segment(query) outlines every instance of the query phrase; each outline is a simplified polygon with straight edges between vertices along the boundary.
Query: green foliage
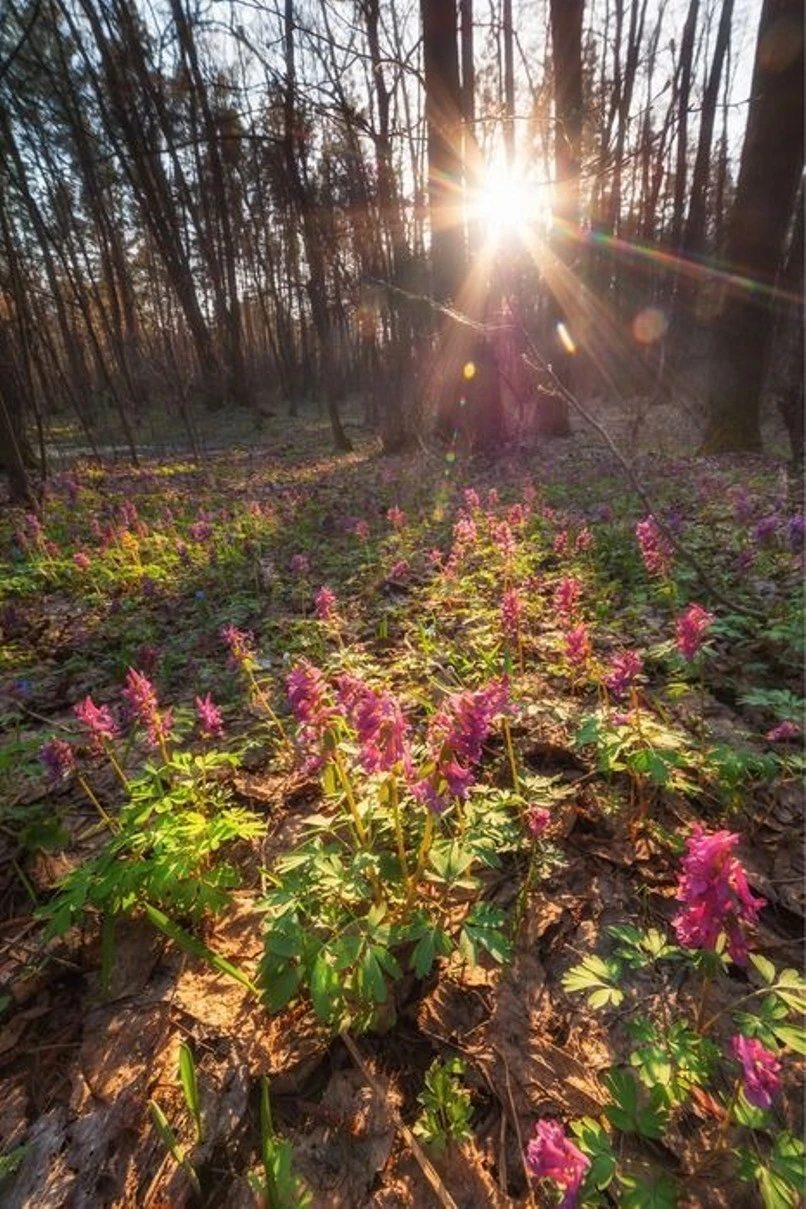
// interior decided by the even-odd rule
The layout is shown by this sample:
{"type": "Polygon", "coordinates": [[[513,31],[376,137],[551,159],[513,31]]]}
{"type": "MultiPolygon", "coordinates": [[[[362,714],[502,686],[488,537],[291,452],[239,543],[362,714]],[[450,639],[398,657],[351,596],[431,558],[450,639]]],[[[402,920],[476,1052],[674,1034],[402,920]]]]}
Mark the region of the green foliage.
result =
{"type": "Polygon", "coordinates": [[[639,1043],[630,1056],[630,1063],[636,1070],[642,1083],[651,1091],[657,1089],[659,1097],[672,1109],[686,1101],[693,1087],[700,1087],[706,1084],[720,1056],[719,1047],[689,1027],[685,1020],[676,1020],[665,1028],[661,1023],[640,1018],[631,1023],[630,1030],[632,1036],[639,1043]]]}
{"type": "Polygon", "coordinates": [[[604,959],[596,955],[590,955],[577,965],[573,967],[563,976],[562,985],[565,992],[590,991],[587,997],[590,1007],[599,1008],[607,1005],[618,1006],[624,1000],[624,992],[618,985],[622,972],[619,962],[613,959],[604,959]]]}
{"type": "Polygon", "coordinates": [[[197,1142],[201,1142],[203,1137],[203,1130],[201,1114],[201,1107],[195,1062],[192,1051],[186,1042],[182,1042],[180,1046],[179,1057],[179,1076],[181,1085],[186,1103],[195,1125],[197,1142]]]}
{"type": "Polygon", "coordinates": [[[307,1209],[313,1198],[293,1169],[293,1146],[276,1133],[273,1123],[268,1080],[263,1076],[260,1085],[260,1116],[261,1138],[260,1150],[262,1170],[260,1174],[252,1173],[248,1176],[250,1185],[266,1209],[307,1209]]]}
{"type": "Polygon", "coordinates": [[[435,1153],[441,1153],[453,1144],[460,1145],[472,1137],[471,1123],[472,1113],[471,1097],[468,1089],[462,1086],[461,1079],[465,1072],[465,1064],[458,1058],[452,1058],[444,1062],[435,1060],[426,1074],[423,1089],[417,1097],[422,1110],[414,1127],[414,1133],[430,1146],[435,1153]]]}
{"type": "Polygon", "coordinates": [[[796,1138],[787,1131],[783,1131],[775,1139],[765,1158],[757,1150],[741,1149],[738,1153],[739,1162],[738,1173],[742,1180],[757,1184],[765,1209],[795,1209],[802,1204],[803,1189],[806,1184],[806,1148],[801,1140],[796,1138]]]}
{"type": "Polygon", "coordinates": [[[212,752],[204,754],[177,753],[166,767],[147,767],[144,775],[130,782],[129,801],[124,805],[112,833],[99,854],[67,875],[55,899],[40,912],[47,921],[47,935],[61,935],[88,909],[115,916],[133,911],[145,903],[157,904],[174,913],[198,917],[206,910],[218,911],[228,902],[228,891],[239,883],[236,868],[216,858],[222,848],[236,840],[258,837],[264,831],[261,819],[232,803],[230,791],[218,775],[233,762],[228,754],[212,752]]]}
{"type": "Polygon", "coordinates": [[[642,1137],[655,1140],[661,1138],[668,1119],[667,1098],[661,1088],[656,1083],[651,1085],[648,1097],[641,1094],[640,1085],[631,1071],[614,1069],[604,1075],[603,1080],[612,1098],[612,1102],[605,1106],[604,1112],[611,1124],[623,1132],[636,1134],[642,1137]]]}
{"type": "Polygon", "coordinates": [[[173,1159],[184,1171],[197,1194],[201,1196],[201,1189],[197,1175],[174,1131],[159,1104],[153,1100],[148,1100],[148,1106],[152,1121],[163,1144],[173,1159]]]}

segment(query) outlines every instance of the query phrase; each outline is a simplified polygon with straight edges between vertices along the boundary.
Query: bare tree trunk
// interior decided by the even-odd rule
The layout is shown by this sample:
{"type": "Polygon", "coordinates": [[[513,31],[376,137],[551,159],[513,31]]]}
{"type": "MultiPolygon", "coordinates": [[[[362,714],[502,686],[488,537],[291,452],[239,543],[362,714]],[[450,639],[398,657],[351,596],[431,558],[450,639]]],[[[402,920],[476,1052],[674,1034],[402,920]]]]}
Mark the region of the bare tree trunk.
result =
{"type": "Polygon", "coordinates": [[[773,286],[782,258],[803,165],[804,112],[803,103],[803,12],[801,0],[764,0],[760,20],[751,93],[752,97],[735,198],[729,221],[725,257],[731,270],[750,280],[748,286],[724,287],[722,306],[716,322],[709,390],[709,420],[704,447],[711,452],[761,449],[760,405],[774,320],[769,287],[773,286]]]}

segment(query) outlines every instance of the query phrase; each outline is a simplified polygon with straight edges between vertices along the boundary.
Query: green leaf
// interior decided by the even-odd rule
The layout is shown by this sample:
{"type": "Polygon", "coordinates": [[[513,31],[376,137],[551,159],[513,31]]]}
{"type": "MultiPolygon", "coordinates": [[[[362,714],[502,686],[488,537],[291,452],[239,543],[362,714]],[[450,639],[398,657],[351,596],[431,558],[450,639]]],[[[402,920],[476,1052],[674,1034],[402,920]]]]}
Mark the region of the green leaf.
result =
{"type": "Polygon", "coordinates": [[[496,961],[503,963],[508,959],[511,949],[511,942],[504,930],[506,923],[506,912],[490,903],[478,902],[470,909],[461,932],[458,947],[463,958],[471,964],[478,963],[479,948],[485,949],[496,961]]]}
{"type": "Polygon", "coordinates": [[[634,1133],[647,1138],[658,1139],[662,1136],[668,1113],[661,1087],[652,1087],[648,1102],[642,1102],[639,1092],[639,1085],[632,1072],[613,1069],[604,1076],[603,1080],[615,1103],[605,1106],[604,1111],[610,1123],[623,1132],[634,1133]]]}
{"type": "Polygon", "coordinates": [[[775,966],[766,958],[760,954],[752,953],[748,955],[750,961],[767,985],[771,985],[775,980],[776,973],[775,966]]]}
{"type": "Polygon", "coordinates": [[[162,912],[147,902],[143,908],[150,922],[188,954],[205,961],[219,972],[232,978],[243,986],[257,998],[260,998],[260,991],[244,972],[211,950],[200,941],[176,925],[162,912]]]}
{"type": "Polygon", "coordinates": [[[772,1028],[772,1032],[779,1041],[801,1055],[806,1055],[806,1029],[796,1025],[777,1025],[772,1028]]]}
{"type": "Polygon", "coordinates": [[[679,1198],[679,1191],[676,1183],[672,1178],[662,1173],[656,1173],[645,1179],[628,1172],[621,1172],[617,1178],[624,1192],[618,1203],[622,1209],[676,1209],[679,1198]]]}
{"type": "Polygon", "coordinates": [[[192,1051],[186,1042],[180,1044],[179,1057],[179,1075],[186,1103],[193,1118],[196,1129],[197,1142],[202,1142],[203,1133],[200,1101],[195,1063],[192,1051]]]}
{"type": "Polygon", "coordinates": [[[562,987],[568,994],[580,991],[590,991],[588,1002],[592,1007],[597,1008],[610,1004],[617,1007],[624,999],[624,991],[617,985],[622,973],[620,963],[613,958],[604,959],[594,954],[586,957],[582,962],[568,970],[562,979],[562,987]]]}
{"type": "Polygon", "coordinates": [[[423,978],[430,972],[435,961],[438,956],[443,957],[450,953],[452,946],[450,938],[441,928],[434,926],[428,928],[419,939],[411,955],[410,965],[418,978],[423,978]]]}

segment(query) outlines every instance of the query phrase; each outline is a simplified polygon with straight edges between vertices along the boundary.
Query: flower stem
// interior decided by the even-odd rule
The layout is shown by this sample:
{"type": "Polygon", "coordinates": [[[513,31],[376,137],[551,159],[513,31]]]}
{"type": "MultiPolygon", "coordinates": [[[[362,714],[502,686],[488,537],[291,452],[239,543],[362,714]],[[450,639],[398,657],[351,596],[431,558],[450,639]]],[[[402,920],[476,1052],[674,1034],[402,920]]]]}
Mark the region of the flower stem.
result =
{"type": "Polygon", "coordinates": [[[117,831],[117,825],[111,817],[106,811],[82,774],[78,773],[77,779],[83,790],[90,801],[93,805],[103,822],[110,830],[117,831]]]}
{"type": "Polygon", "coordinates": [[[397,780],[393,773],[388,780],[391,806],[394,823],[397,847],[401,868],[407,888],[407,894],[411,889],[411,881],[406,858],[404,838],[401,824],[397,780]]]}
{"type": "Polygon", "coordinates": [[[512,781],[513,789],[516,793],[520,793],[520,784],[511,731],[508,718],[504,717],[502,721],[508,759],[512,781]]]}

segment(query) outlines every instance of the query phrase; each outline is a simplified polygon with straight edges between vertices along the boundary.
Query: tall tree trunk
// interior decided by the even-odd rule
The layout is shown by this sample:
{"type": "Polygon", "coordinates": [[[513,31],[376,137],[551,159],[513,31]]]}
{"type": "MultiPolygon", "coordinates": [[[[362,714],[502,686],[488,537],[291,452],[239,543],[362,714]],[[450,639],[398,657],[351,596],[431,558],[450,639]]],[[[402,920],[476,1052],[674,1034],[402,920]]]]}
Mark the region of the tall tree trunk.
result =
{"type": "Polygon", "coordinates": [[[691,195],[682,248],[684,254],[691,257],[699,255],[705,247],[708,189],[710,176],[714,126],[723,67],[730,39],[734,0],[723,0],[722,8],[712,61],[703,99],[698,145],[692,180],[691,195]]]}
{"type": "Polygon", "coordinates": [[[761,449],[760,405],[774,320],[770,291],[752,287],[773,287],[782,258],[803,164],[804,113],[803,98],[804,44],[802,0],[764,0],[759,27],[748,119],[735,198],[729,221],[725,257],[731,270],[749,279],[748,286],[724,287],[723,304],[716,323],[709,391],[709,420],[704,447],[711,452],[761,449]]]}
{"type": "Polygon", "coordinates": [[[425,111],[428,158],[428,186],[431,241],[432,293],[441,303],[456,298],[463,280],[464,266],[464,248],[461,199],[462,181],[462,97],[459,80],[456,0],[421,0],[425,94],[425,111]]]}

